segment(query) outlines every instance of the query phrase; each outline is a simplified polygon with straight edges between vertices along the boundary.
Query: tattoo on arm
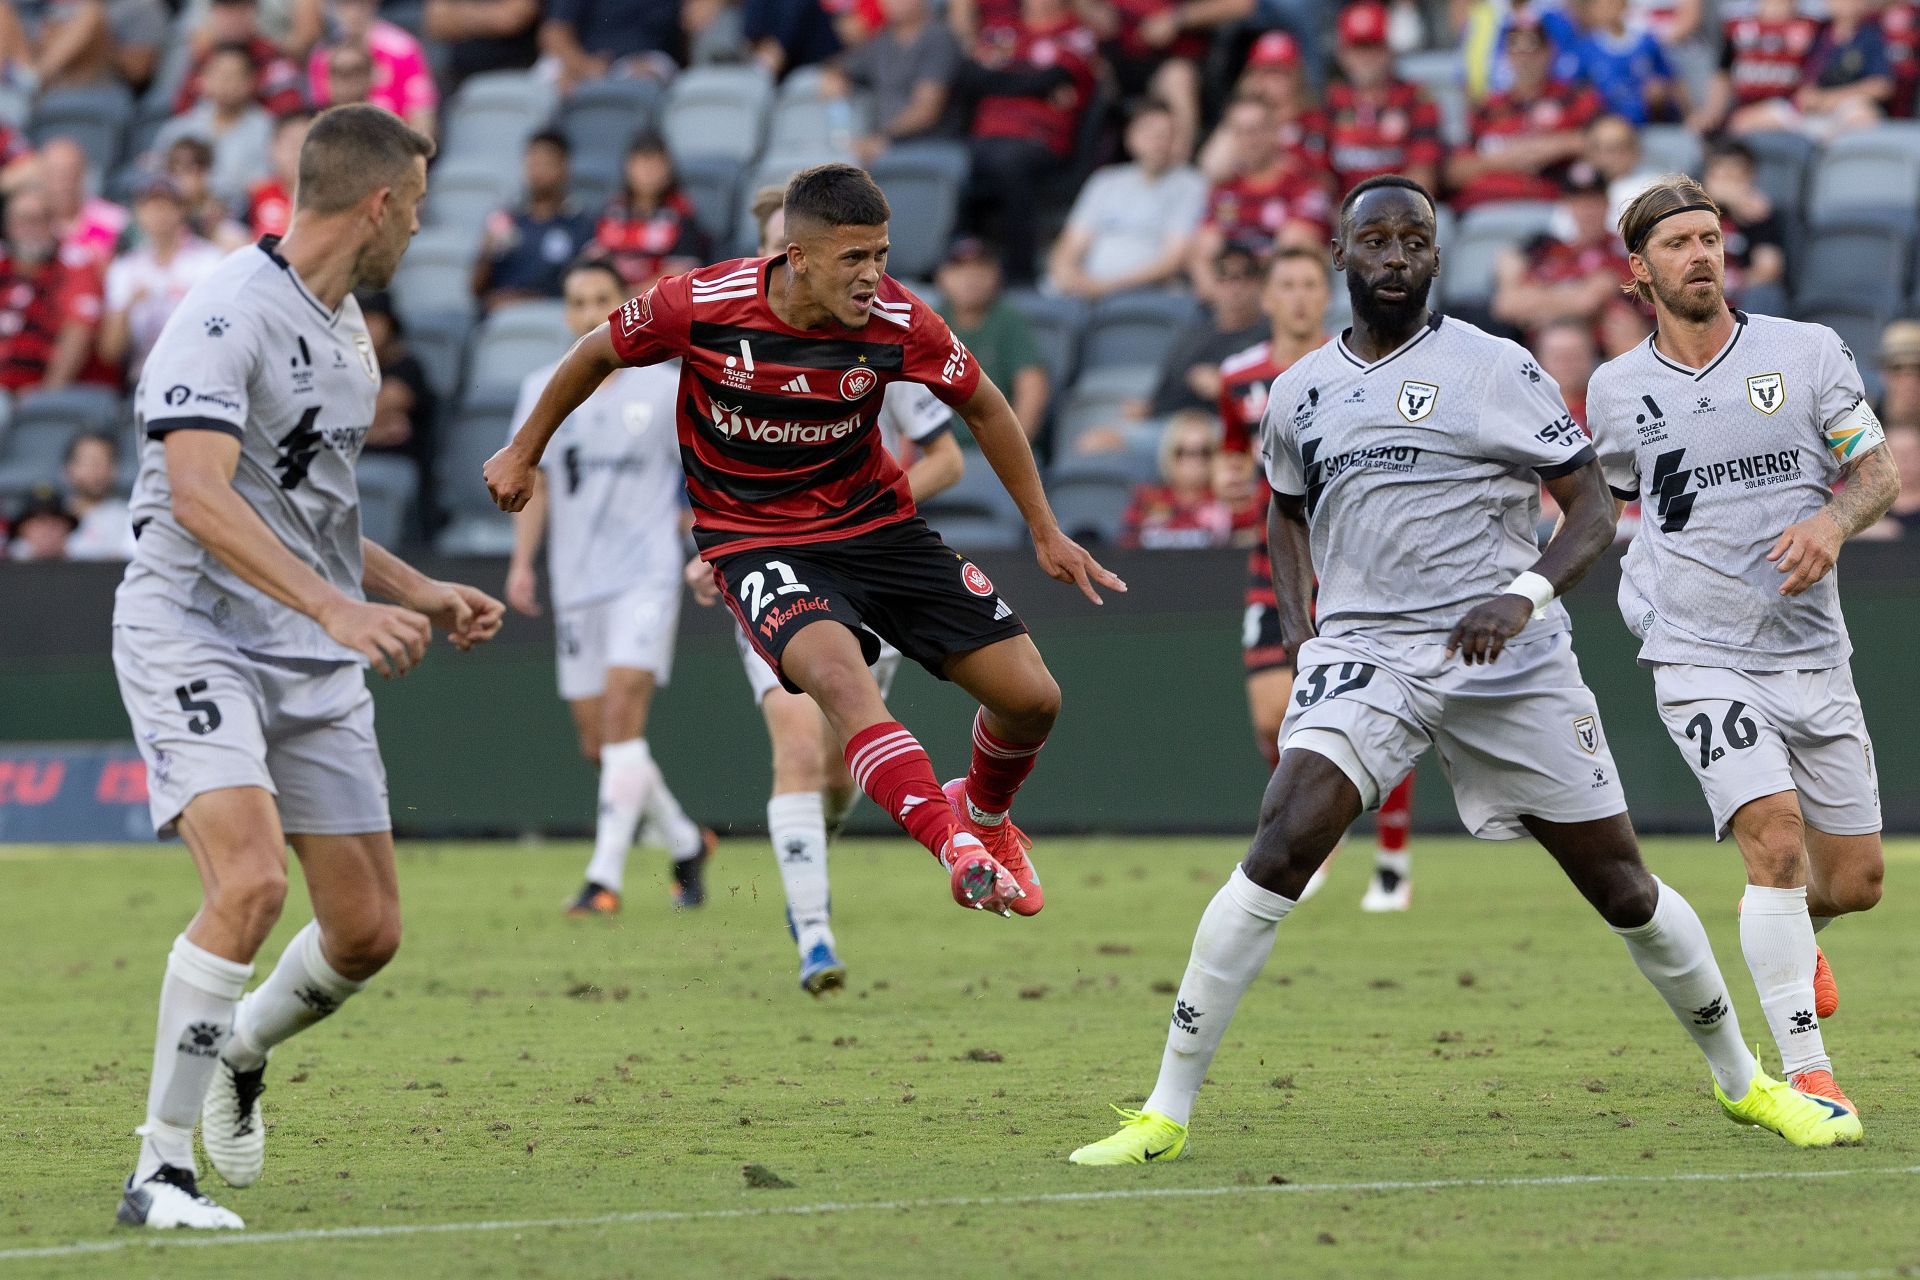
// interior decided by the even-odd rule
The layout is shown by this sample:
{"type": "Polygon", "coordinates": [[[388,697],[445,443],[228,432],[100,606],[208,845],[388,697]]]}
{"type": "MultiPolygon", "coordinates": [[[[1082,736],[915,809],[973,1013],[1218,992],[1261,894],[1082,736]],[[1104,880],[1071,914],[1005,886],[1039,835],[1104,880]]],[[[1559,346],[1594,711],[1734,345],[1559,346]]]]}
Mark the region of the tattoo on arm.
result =
{"type": "Polygon", "coordinates": [[[1842,470],[1844,484],[1821,510],[1838,525],[1844,538],[1851,538],[1877,522],[1887,513],[1900,491],[1899,473],[1887,446],[1883,443],[1848,463],[1842,470]]]}

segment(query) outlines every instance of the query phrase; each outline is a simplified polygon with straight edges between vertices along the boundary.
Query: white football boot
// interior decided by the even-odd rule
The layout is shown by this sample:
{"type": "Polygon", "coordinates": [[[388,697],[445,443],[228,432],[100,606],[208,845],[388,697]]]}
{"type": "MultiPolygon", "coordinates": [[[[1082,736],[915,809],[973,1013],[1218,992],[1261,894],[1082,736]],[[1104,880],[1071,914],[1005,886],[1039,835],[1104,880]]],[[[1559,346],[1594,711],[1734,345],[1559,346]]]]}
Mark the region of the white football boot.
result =
{"type": "Polygon", "coordinates": [[[129,1227],[240,1230],[245,1225],[238,1216],[199,1192],[194,1173],[190,1170],[164,1165],[137,1185],[129,1175],[116,1217],[118,1223],[129,1227]]]}
{"type": "Polygon", "coordinates": [[[248,1187],[259,1178],[264,1162],[264,1130],[259,1099],[264,1091],[264,1065],[255,1071],[237,1071],[223,1055],[203,1101],[200,1128],[202,1144],[213,1167],[231,1187],[248,1187]]]}

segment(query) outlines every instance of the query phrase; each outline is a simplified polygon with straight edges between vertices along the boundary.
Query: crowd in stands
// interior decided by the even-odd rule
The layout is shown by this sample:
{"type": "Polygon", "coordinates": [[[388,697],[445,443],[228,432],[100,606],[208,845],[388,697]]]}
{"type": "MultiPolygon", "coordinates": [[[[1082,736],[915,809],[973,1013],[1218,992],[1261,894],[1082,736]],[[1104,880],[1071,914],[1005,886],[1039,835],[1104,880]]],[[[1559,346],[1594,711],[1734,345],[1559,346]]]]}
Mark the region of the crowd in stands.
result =
{"type": "MultiPolygon", "coordinates": [[[[565,267],[585,255],[608,259],[631,287],[750,248],[743,200],[803,164],[838,156],[870,166],[896,199],[896,272],[938,307],[1012,401],[1079,532],[1145,547],[1236,545],[1260,536],[1258,485],[1221,433],[1222,365],[1277,331],[1271,265],[1298,246],[1322,255],[1343,193],[1371,174],[1407,173],[1441,197],[1443,270],[1434,305],[1528,344],[1584,423],[1586,382],[1597,364],[1647,339],[1651,315],[1618,288],[1628,270],[1615,222],[1625,203],[1663,170],[1696,171],[1724,210],[1729,290],[1738,306],[1829,321],[1854,345],[1901,465],[1906,495],[1874,537],[1920,532],[1920,327],[1911,276],[1920,205],[1920,4],[1910,0],[532,0],[0,0],[0,542],[12,559],[125,557],[132,545],[123,501],[137,449],[126,399],[171,308],[227,252],[288,227],[300,144],[316,110],[373,101],[440,139],[422,238],[392,294],[361,299],[385,378],[363,475],[401,476],[388,533],[473,551],[500,547],[500,522],[475,506],[472,440],[500,438],[502,365],[475,356],[491,338],[548,334],[565,267]],[[1849,271],[1837,244],[1884,256],[1849,271]]],[[[974,534],[1008,510],[966,485],[956,498],[974,534]]],[[[1333,280],[1323,331],[1345,324],[1344,288],[1333,280]]]]}

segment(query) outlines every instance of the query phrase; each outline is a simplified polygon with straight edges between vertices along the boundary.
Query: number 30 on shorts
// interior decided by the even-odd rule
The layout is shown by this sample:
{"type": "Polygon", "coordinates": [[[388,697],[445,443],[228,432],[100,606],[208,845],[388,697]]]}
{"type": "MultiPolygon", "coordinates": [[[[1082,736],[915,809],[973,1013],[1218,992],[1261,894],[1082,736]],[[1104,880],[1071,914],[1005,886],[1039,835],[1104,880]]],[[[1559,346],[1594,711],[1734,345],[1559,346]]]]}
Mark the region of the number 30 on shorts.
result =
{"type": "Polygon", "coordinates": [[[769,591],[767,573],[756,570],[745,575],[741,581],[739,595],[750,616],[756,621],[777,596],[809,592],[812,588],[798,580],[790,565],[776,560],[767,562],[765,570],[777,576],[779,582],[769,591]]]}
{"type": "Polygon", "coordinates": [[[1312,667],[1301,674],[1294,700],[1301,708],[1310,707],[1324,699],[1336,697],[1359,690],[1370,683],[1378,667],[1372,664],[1352,662],[1312,667]],[[1330,689],[1328,683],[1330,678],[1336,682],[1330,689]]]}

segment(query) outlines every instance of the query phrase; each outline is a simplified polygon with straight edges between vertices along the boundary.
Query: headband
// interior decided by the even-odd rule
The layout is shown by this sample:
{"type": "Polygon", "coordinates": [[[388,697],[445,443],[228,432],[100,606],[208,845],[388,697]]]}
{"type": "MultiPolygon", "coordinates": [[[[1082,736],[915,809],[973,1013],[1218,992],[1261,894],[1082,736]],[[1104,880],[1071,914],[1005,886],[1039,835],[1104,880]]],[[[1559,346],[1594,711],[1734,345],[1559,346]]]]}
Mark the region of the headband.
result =
{"type": "Polygon", "coordinates": [[[1721,212],[1715,204],[1703,202],[1696,202],[1682,205],[1670,209],[1653,218],[1641,232],[1635,243],[1629,246],[1630,251],[1638,254],[1654,227],[1666,219],[1684,213],[1694,211],[1721,212]]]}

